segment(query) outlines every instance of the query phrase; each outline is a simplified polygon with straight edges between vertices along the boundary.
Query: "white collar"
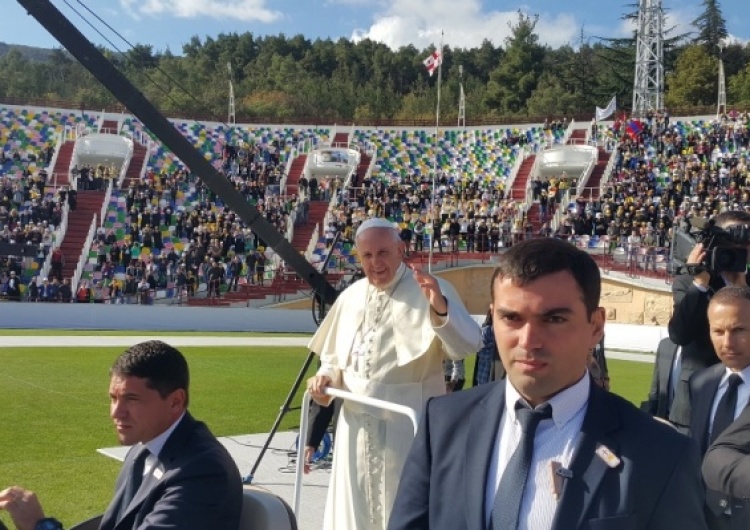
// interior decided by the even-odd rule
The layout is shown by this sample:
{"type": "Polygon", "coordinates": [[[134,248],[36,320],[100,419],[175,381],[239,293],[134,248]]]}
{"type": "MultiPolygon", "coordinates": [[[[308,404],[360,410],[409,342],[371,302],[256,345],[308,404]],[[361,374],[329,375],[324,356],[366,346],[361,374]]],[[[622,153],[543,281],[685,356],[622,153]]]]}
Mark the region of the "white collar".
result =
{"type": "Polygon", "coordinates": [[[181,416],[165,431],[153,439],[144,444],[148,449],[152,455],[158,457],[168,439],[185,415],[184,411],[181,416]]]}
{"type": "MultiPolygon", "coordinates": [[[[587,405],[590,393],[590,377],[587,369],[582,378],[573,385],[559,392],[549,399],[548,403],[552,406],[552,419],[557,427],[561,428],[575,416],[581,409],[587,405]]],[[[516,418],[516,411],[515,406],[517,401],[521,400],[524,404],[529,405],[507,378],[506,381],[505,404],[505,413],[509,414],[509,418],[511,422],[515,422],[516,418]]]]}

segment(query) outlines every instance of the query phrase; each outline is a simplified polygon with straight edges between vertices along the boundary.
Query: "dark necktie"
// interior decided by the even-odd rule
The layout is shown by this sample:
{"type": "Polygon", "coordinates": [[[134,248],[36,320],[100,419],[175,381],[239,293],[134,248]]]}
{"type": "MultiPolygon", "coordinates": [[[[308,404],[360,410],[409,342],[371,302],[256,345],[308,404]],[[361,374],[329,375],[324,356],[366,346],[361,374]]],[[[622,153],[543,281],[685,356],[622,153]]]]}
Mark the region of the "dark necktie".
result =
{"type": "Polygon", "coordinates": [[[728,386],[717,407],[714,419],[709,443],[713,443],[716,438],[734,421],[738,395],[738,386],[743,383],[743,379],[739,374],[733,373],[728,377],[728,386]]]}
{"type": "Polygon", "coordinates": [[[521,426],[522,434],[519,443],[511,457],[500,480],[493,505],[491,530],[515,530],[518,524],[520,508],[531,464],[534,444],[535,432],[541,420],[552,418],[552,408],[550,404],[545,404],[536,409],[529,409],[519,402],[516,405],[516,416],[521,426]]]}
{"type": "Polygon", "coordinates": [[[135,496],[142,482],[144,473],[146,459],[151,454],[147,447],[143,446],[139,449],[134,459],[125,485],[125,489],[121,501],[117,521],[121,520],[126,512],[129,505],[135,496]]]}

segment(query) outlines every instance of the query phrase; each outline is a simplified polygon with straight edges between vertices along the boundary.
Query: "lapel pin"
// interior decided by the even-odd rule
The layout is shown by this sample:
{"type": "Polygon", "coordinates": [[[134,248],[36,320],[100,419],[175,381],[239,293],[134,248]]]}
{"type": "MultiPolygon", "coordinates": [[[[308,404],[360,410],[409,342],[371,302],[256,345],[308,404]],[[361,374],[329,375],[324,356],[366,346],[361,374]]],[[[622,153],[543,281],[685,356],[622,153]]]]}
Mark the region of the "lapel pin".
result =
{"type": "Polygon", "coordinates": [[[153,476],[158,480],[160,480],[162,477],[164,473],[161,468],[157,466],[157,467],[154,468],[153,472],[153,476]]]}
{"type": "Polygon", "coordinates": [[[620,465],[621,461],[608,447],[604,445],[600,445],[595,451],[598,457],[604,461],[610,468],[615,468],[620,465]]]}

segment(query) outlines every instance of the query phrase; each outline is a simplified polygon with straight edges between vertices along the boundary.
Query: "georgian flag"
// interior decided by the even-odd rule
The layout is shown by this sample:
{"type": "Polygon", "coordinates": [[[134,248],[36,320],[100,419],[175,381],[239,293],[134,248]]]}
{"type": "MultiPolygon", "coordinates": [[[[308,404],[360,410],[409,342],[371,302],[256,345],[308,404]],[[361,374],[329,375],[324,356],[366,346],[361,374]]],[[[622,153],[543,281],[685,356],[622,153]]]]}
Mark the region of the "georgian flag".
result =
{"type": "Polygon", "coordinates": [[[423,63],[427,69],[430,76],[432,76],[435,70],[438,68],[442,61],[442,57],[440,51],[435,51],[423,61],[423,63]]]}

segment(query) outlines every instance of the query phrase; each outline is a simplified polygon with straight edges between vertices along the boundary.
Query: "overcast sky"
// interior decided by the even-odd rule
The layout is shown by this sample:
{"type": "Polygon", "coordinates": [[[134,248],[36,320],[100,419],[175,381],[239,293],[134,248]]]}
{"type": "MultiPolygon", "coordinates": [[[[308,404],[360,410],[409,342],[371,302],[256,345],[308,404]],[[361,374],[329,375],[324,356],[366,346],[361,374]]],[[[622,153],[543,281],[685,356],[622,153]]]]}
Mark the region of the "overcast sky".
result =
{"type": "MultiPolygon", "coordinates": [[[[371,38],[394,48],[413,43],[419,50],[439,42],[442,29],[446,45],[475,48],[485,38],[500,46],[509,33],[508,23],[517,21],[517,11],[539,16],[537,31],[543,43],[556,47],[566,44],[578,46],[582,27],[585,38],[624,36],[633,30],[620,19],[633,0],[529,0],[521,4],[497,0],[50,0],[94,42],[110,47],[73,9],[95,22],[84,6],[88,7],[132,42],[151,45],[157,50],[169,49],[176,54],[181,54],[183,44],[195,35],[216,37],[220,33],[251,31],[254,35],[281,34],[289,36],[301,34],[308,38],[371,38]]],[[[0,42],[55,48],[58,43],[14,0],[3,0],[0,42]]],[[[750,41],[750,3],[746,0],[723,0],[720,4],[731,35],[744,42],[750,41]]],[[[662,0],[671,24],[680,32],[694,31],[691,23],[701,11],[701,0],[662,0]]],[[[112,36],[113,42],[124,51],[126,45],[112,36]]]]}

